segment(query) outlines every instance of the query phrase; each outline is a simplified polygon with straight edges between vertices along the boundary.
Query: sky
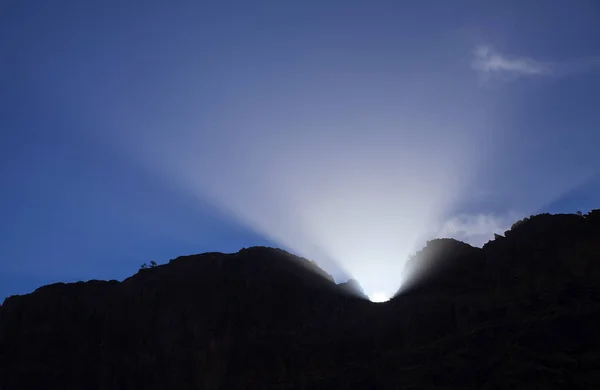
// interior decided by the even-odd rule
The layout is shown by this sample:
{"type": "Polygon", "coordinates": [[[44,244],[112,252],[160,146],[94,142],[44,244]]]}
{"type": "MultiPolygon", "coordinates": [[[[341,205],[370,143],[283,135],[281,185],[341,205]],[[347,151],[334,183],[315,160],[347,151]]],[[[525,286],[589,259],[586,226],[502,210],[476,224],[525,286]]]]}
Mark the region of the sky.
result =
{"type": "Polygon", "coordinates": [[[162,263],[180,255],[212,251],[233,252],[252,245],[278,246],[315,260],[339,281],[355,277],[369,295],[390,296],[402,284],[404,260],[433,237],[455,237],[478,247],[522,217],[537,213],[586,211],[600,207],[600,42],[600,5],[596,0],[508,1],[174,1],[3,0],[0,4],[0,297],[30,292],[39,286],[58,281],[126,278],[147,261],[162,263]]]}

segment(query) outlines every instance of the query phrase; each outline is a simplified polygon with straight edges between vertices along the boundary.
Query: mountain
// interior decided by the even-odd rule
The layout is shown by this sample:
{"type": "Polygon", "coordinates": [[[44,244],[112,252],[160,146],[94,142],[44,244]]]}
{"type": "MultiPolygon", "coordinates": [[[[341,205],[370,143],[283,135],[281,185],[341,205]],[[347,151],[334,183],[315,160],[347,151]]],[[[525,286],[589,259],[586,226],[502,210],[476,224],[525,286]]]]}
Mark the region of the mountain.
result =
{"type": "Polygon", "coordinates": [[[0,308],[0,390],[55,389],[284,389],[533,389],[600,389],[600,209],[585,215],[537,215],[518,222],[507,232],[479,249],[451,239],[433,240],[406,265],[412,280],[392,300],[378,305],[365,300],[356,282],[339,285],[313,262],[275,248],[253,247],[232,254],[210,253],[176,258],[167,264],[144,269],[124,281],[94,281],[44,286],[28,295],[8,297],[0,308]]]}

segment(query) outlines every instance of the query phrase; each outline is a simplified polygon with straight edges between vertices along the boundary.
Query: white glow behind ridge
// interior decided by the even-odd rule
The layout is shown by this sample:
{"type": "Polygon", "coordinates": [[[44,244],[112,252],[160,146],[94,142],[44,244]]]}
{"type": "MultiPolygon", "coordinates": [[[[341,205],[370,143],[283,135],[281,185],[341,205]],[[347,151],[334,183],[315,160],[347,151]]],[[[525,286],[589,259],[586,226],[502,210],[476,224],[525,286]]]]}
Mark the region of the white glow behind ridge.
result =
{"type": "Polygon", "coordinates": [[[425,240],[440,234],[460,238],[476,236],[480,245],[495,232],[503,232],[515,220],[506,216],[455,218],[458,202],[468,203],[490,188],[486,174],[498,181],[491,188],[519,188],[506,204],[518,204],[521,210],[529,210],[572,186],[574,175],[546,178],[531,174],[519,160],[513,162],[510,155],[495,162],[498,151],[509,147],[496,145],[498,128],[490,126],[486,108],[476,91],[477,85],[434,71],[410,72],[405,75],[377,73],[373,75],[347,76],[345,72],[323,70],[314,74],[307,73],[297,80],[288,73],[268,76],[269,83],[250,82],[242,77],[227,76],[231,91],[212,104],[221,110],[203,109],[203,101],[186,100],[185,108],[163,109],[168,114],[146,117],[133,112],[119,118],[119,125],[129,128],[124,148],[182,189],[213,205],[244,225],[283,247],[317,262],[340,282],[350,277],[358,281],[366,295],[383,294],[392,298],[403,282],[404,265],[408,255],[421,248],[425,240]],[[493,167],[505,164],[502,176],[493,176],[493,167]]]}
{"type": "Polygon", "coordinates": [[[376,292],[369,296],[369,300],[375,303],[382,303],[388,301],[390,298],[390,296],[384,293],[380,292],[376,292]]]}
{"type": "MultiPolygon", "coordinates": [[[[162,171],[204,200],[208,200],[240,222],[286,248],[317,262],[337,278],[350,277],[358,281],[368,297],[392,297],[400,287],[405,259],[439,228],[442,217],[462,190],[475,157],[469,149],[477,135],[478,128],[472,119],[463,120],[446,108],[440,110],[435,118],[422,108],[434,102],[412,102],[409,95],[386,96],[393,103],[384,108],[367,97],[356,96],[344,101],[328,96],[328,89],[317,89],[305,96],[289,92],[282,95],[262,96],[258,103],[233,109],[211,126],[219,135],[217,140],[192,127],[168,134],[154,133],[157,142],[147,158],[162,161],[162,171]]],[[[440,94],[438,90],[427,99],[437,100],[440,94]]]]}

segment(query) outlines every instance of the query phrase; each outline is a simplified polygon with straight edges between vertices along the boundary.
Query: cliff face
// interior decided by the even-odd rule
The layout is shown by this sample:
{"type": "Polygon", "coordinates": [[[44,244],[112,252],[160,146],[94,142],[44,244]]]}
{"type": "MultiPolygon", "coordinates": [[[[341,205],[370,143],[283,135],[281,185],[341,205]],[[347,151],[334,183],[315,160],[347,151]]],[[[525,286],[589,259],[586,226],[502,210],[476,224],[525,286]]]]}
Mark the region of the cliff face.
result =
{"type": "Polygon", "coordinates": [[[251,247],[234,254],[211,253],[177,258],[167,264],[141,271],[122,282],[100,281],[45,286],[28,295],[8,298],[0,308],[0,389],[108,389],[339,388],[366,389],[389,388],[598,388],[600,383],[600,210],[586,215],[540,215],[514,225],[512,229],[480,249],[452,240],[434,240],[413,261],[414,282],[388,303],[373,304],[361,298],[354,283],[337,287],[331,278],[311,262],[276,249],[251,247]]]}

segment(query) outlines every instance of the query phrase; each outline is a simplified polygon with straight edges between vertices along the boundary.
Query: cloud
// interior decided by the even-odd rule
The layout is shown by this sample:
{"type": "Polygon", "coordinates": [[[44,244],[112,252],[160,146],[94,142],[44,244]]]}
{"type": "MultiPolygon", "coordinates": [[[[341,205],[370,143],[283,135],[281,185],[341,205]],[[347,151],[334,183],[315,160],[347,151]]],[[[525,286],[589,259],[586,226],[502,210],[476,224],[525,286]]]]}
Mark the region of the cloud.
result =
{"type": "Polygon", "coordinates": [[[553,73],[555,67],[550,63],[540,61],[525,57],[509,57],[502,54],[489,46],[483,45],[476,47],[473,53],[474,55],[472,66],[480,75],[483,81],[487,81],[491,77],[495,76],[510,80],[522,76],[530,76],[549,75],[553,73]]]}
{"type": "Polygon", "coordinates": [[[493,238],[494,234],[502,234],[511,227],[513,223],[519,220],[522,216],[519,213],[511,212],[504,215],[490,214],[462,214],[454,216],[446,221],[443,225],[438,237],[445,237],[454,238],[468,243],[474,246],[480,247],[493,238]]]}

